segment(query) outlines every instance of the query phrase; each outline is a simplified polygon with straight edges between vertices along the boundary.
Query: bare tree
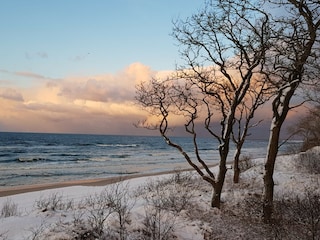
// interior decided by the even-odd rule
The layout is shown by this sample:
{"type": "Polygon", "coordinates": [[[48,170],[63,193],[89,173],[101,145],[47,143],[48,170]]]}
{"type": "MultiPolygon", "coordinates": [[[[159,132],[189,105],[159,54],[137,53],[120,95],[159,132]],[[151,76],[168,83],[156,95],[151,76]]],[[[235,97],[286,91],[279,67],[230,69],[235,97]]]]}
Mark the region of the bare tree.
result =
{"type": "Polygon", "coordinates": [[[239,183],[240,174],[241,170],[239,165],[241,153],[241,151],[246,139],[246,137],[250,135],[249,130],[254,127],[258,126],[262,121],[261,119],[253,123],[251,123],[255,113],[258,108],[262,105],[269,100],[272,95],[272,89],[269,89],[267,82],[261,82],[259,81],[256,85],[252,85],[252,86],[248,91],[247,95],[244,101],[240,105],[239,103],[238,109],[235,116],[235,122],[232,134],[232,139],[235,144],[236,148],[234,155],[233,164],[234,173],[233,182],[235,183],[239,183]]]}
{"type": "Polygon", "coordinates": [[[305,151],[315,146],[320,146],[320,105],[318,105],[313,108],[309,110],[308,114],[300,119],[294,126],[290,126],[289,129],[293,134],[302,137],[303,141],[303,145],[302,146],[301,151],[305,151]]]}
{"type": "Polygon", "coordinates": [[[317,0],[279,0],[277,1],[269,0],[272,4],[276,4],[283,12],[282,17],[275,16],[273,20],[273,36],[272,49],[269,53],[268,60],[270,59],[268,72],[269,80],[277,89],[277,93],[272,102],[272,120],[269,141],[265,166],[264,181],[263,208],[263,218],[265,222],[270,222],[272,217],[274,184],[273,177],[274,168],[279,146],[279,141],[281,129],[289,111],[294,107],[301,104],[292,105],[292,101],[302,85],[315,77],[314,72],[315,68],[319,68],[319,37],[320,15],[320,2],[317,0]]]}
{"type": "Polygon", "coordinates": [[[250,91],[259,84],[262,90],[267,76],[262,75],[265,61],[265,53],[269,46],[269,34],[268,15],[261,11],[257,3],[248,0],[228,1],[210,1],[204,10],[183,21],[176,22],[174,26],[173,35],[180,44],[181,55],[187,64],[178,68],[176,76],[163,81],[155,79],[137,86],[137,101],[153,115],[159,117],[159,124],[152,126],[159,130],[167,144],[179,150],[188,162],[204,180],[211,184],[213,191],[211,206],[220,208],[221,194],[227,170],[226,164],[233,132],[233,127],[237,119],[237,112],[244,104],[250,91]],[[219,171],[215,175],[209,168],[209,159],[205,159],[199,151],[198,134],[200,122],[203,127],[219,144],[219,171]],[[194,157],[185,151],[183,147],[173,141],[167,132],[171,128],[174,115],[183,118],[185,122],[185,131],[191,135],[194,149],[194,157]],[[212,124],[217,121],[221,121],[219,127],[212,124]]]}

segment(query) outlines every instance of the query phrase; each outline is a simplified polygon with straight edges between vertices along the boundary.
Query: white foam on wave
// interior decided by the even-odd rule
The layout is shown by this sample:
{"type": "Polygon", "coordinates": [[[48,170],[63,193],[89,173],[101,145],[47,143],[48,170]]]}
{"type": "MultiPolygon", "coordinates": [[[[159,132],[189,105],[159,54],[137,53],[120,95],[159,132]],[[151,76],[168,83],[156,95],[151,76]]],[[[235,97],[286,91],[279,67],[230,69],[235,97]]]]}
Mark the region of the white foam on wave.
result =
{"type": "Polygon", "coordinates": [[[101,147],[137,147],[140,145],[136,144],[96,144],[96,146],[101,147]]]}
{"type": "Polygon", "coordinates": [[[17,159],[19,162],[31,162],[42,161],[46,160],[45,158],[37,157],[21,157],[17,159]]]}

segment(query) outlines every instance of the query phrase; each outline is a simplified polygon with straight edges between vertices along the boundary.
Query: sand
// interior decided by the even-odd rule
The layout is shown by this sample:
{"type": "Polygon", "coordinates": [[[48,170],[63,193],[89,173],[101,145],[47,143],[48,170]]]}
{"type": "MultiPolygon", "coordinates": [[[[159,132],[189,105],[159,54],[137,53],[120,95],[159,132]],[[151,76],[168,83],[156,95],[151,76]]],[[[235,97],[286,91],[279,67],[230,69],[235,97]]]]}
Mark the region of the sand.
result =
{"type": "Polygon", "coordinates": [[[189,171],[194,170],[189,168],[187,169],[183,169],[175,170],[160,172],[153,173],[139,174],[124,175],[115,177],[111,177],[100,179],[79,180],[63,182],[51,183],[44,184],[24,185],[12,187],[7,187],[3,189],[0,189],[0,197],[3,197],[18,194],[29,192],[46,190],[47,189],[51,189],[67,187],[74,186],[102,186],[118,182],[124,180],[135,178],[153,176],[168,174],[174,173],[178,171],[189,171]]]}

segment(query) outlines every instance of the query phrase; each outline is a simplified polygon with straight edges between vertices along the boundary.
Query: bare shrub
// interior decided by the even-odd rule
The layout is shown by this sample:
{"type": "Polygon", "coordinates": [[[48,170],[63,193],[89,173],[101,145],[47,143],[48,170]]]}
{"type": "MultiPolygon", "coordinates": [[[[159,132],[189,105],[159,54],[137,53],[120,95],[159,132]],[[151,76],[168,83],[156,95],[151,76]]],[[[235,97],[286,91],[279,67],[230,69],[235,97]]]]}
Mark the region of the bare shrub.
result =
{"type": "Polygon", "coordinates": [[[78,209],[79,210],[75,210],[73,213],[73,220],[72,222],[74,226],[81,225],[84,223],[84,217],[85,213],[82,209],[78,209]]]}
{"type": "Polygon", "coordinates": [[[309,150],[310,151],[304,152],[299,154],[299,158],[296,161],[296,168],[298,169],[302,169],[308,173],[313,174],[320,174],[320,153],[319,151],[315,151],[309,150]]]}
{"type": "Polygon", "coordinates": [[[169,180],[169,182],[171,181],[177,184],[183,184],[183,185],[187,184],[194,183],[194,174],[190,172],[186,171],[180,171],[179,169],[175,169],[175,172],[169,180]]]}
{"type": "Polygon", "coordinates": [[[17,216],[19,214],[18,211],[18,205],[12,201],[12,200],[8,198],[3,204],[1,209],[1,213],[0,216],[5,218],[8,217],[13,216],[17,216]]]}
{"type": "Polygon", "coordinates": [[[191,173],[187,172],[176,171],[176,173],[169,178],[155,181],[150,181],[139,190],[140,194],[142,193],[147,194],[153,194],[160,197],[159,201],[161,201],[161,207],[165,209],[173,211],[177,213],[185,209],[189,205],[191,204],[191,200],[194,194],[196,188],[196,183],[200,181],[196,181],[191,173]]]}
{"type": "Polygon", "coordinates": [[[305,227],[303,228],[306,232],[306,237],[307,235],[309,239],[319,239],[320,237],[320,194],[314,191],[316,189],[307,189],[305,190],[303,198],[296,197],[294,200],[293,205],[293,210],[295,213],[296,218],[293,218],[300,224],[305,227]]]}
{"type": "Polygon", "coordinates": [[[301,195],[295,195],[288,197],[284,197],[277,201],[275,201],[275,215],[278,226],[274,229],[278,229],[281,228],[282,236],[286,236],[285,240],[286,239],[320,239],[320,193],[315,190],[317,189],[306,188],[301,195]]]}
{"type": "MultiPolygon", "coordinates": [[[[236,216],[246,222],[253,225],[249,227],[253,229],[259,224],[261,224],[261,231],[263,232],[272,239],[286,240],[311,239],[320,239],[320,192],[316,189],[307,188],[298,195],[296,193],[292,192],[285,195],[276,196],[274,202],[273,220],[268,224],[261,223],[262,205],[261,195],[253,193],[249,194],[240,202],[236,205],[223,210],[226,215],[232,216],[236,216]]],[[[256,231],[260,231],[257,228],[256,231]]]]}
{"type": "Polygon", "coordinates": [[[6,234],[7,234],[7,232],[4,232],[0,233],[0,240],[7,240],[8,238],[6,234]]]}
{"type": "Polygon", "coordinates": [[[99,235],[95,230],[95,229],[88,228],[86,225],[84,225],[80,228],[74,229],[73,232],[75,236],[72,238],[70,239],[81,240],[98,240],[109,239],[102,235],[99,235]]]}
{"type": "Polygon", "coordinates": [[[25,239],[30,240],[40,240],[45,239],[44,233],[47,228],[46,224],[44,223],[46,222],[41,222],[41,224],[39,226],[30,228],[28,231],[32,233],[25,239]]]}
{"type": "Polygon", "coordinates": [[[128,234],[127,230],[127,226],[130,222],[130,212],[134,205],[134,201],[131,201],[131,197],[129,195],[129,185],[122,182],[117,183],[112,185],[104,189],[101,193],[90,196],[86,199],[86,204],[88,212],[88,222],[91,227],[92,231],[97,233],[99,236],[103,235],[108,237],[108,239],[118,239],[123,240],[127,238],[128,234]],[[106,229],[106,221],[110,216],[110,221],[113,220],[116,222],[117,226],[112,228],[109,225],[106,229]]]}
{"type": "Polygon", "coordinates": [[[282,147],[285,147],[284,152],[285,155],[292,155],[300,153],[302,149],[302,143],[300,142],[286,142],[286,144],[282,147]]]}
{"type": "Polygon", "coordinates": [[[109,208],[110,207],[112,211],[115,215],[116,221],[118,225],[114,232],[116,232],[117,239],[123,240],[127,239],[128,234],[127,229],[127,224],[130,224],[130,213],[132,209],[134,206],[135,202],[129,194],[129,185],[122,182],[119,182],[113,185],[112,185],[110,189],[108,189],[106,194],[107,200],[110,204],[109,208]]]}
{"type": "Polygon", "coordinates": [[[238,215],[242,217],[250,219],[254,221],[259,221],[261,217],[262,210],[262,206],[261,195],[253,193],[251,193],[247,195],[241,203],[240,201],[237,207],[233,210],[235,213],[235,215],[238,215]]]}
{"type": "Polygon", "coordinates": [[[239,168],[241,172],[243,172],[255,166],[255,165],[251,157],[252,156],[247,155],[243,155],[245,156],[242,156],[239,162],[239,168]]]}
{"type": "Polygon", "coordinates": [[[63,201],[63,194],[55,192],[53,193],[52,193],[47,197],[45,197],[41,196],[35,203],[36,207],[43,212],[49,211],[66,210],[71,209],[74,207],[74,203],[73,200],[63,201]]]}
{"type": "MultiPolygon", "coordinates": [[[[130,212],[135,203],[129,194],[129,185],[122,182],[110,185],[98,193],[90,195],[83,200],[79,202],[75,208],[73,201],[72,208],[68,207],[68,202],[64,203],[62,198],[63,196],[56,193],[51,195],[47,198],[41,198],[35,203],[39,209],[45,209],[42,211],[62,209],[66,210],[70,209],[74,210],[72,214],[73,218],[71,221],[57,223],[53,228],[49,230],[48,234],[51,234],[63,232],[64,234],[63,239],[91,240],[124,240],[128,238],[127,224],[130,224],[130,212]]],[[[41,232],[37,229],[32,229],[32,231],[34,236],[38,236],[41,232]]],[[[45,234],[41,234],[42,238],[45,234]]],[[[45,237],[51,237],[47,235],[45,237]]]]}
{"type": "Polygon", "coordinates": [[[166,240],[173,239],[173,233],[175,225],[175,217],[168,211],[164,208],[163,203],[163,198],[160,192],[157,192],[157,194],[145,198],[146,202],[145,211],[146,216],[144,222],[143,234],[142,238],[146,240],[166,240]]]}
{"type": "Polygon", "coordinates": [[[88,208],[88,218],[87,218],[92,230],[98,234],[98,235],[102,235],[104,231],[104,224],[106,220],[110,215],[112,213],[112,209],[110,208],[111,204],[111,203],[106,200],[108,200],[107,191],[105,190],[98,194],[95,194],[86,198],[86,204],[88,208]]]}
{"type": "Polygon", "coordinates": [[[313,109],[309,109],[309,112],[301,118],[300,117],[299,121],[292,126],[290,126],[288,130],[292,132],[294,133],[292,134],[302,137],[303,141],[302,145],[300,148],[301,151],[305,151],[314,147],[320,145],[320,105],[316,105],[313,109]]]}
{"type": "MultiPolygon", "coordinates": [[[[98,234],[97,228],[92,227],[88,222],[87,219],[88,215],[86,215],[86,213],[84,209],[76,209],[78,210],[74,211],[72,215],[73,217],[72,221],[68,222],[64,222],[60,221],[53,226],[49,231],[45,238],[42,239],[60,239],[67,240],[71,239],[78,240],[100,240],[107,239],[109,240],[104,233],[98,234]],[[62,232],[62,237],[61,235],[62,232]]],[[[81,205],[78,206],[81,207],[81,205]]]]}
{"type": "Polygon", "coordinates": [[[191,173],[187,172],[176,171],[171,177],[164,179],[154,181],[150,181],[139,190],[141,196],[142,195],[146,202],[145,211],[144,227],[142,230],[143,236],[141,236],[142,239],[159,240],[174,239],[173,233],[177,223],[175,215],[191,205],[191,200],[194,195],[194,190],[198,182],[191,173]]]}

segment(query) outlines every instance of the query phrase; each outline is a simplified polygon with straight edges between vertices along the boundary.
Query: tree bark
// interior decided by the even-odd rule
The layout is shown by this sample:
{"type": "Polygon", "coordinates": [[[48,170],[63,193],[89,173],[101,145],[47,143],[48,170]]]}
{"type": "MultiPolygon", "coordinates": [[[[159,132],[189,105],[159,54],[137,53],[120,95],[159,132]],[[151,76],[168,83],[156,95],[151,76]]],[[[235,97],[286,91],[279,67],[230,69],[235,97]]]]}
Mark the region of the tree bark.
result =
{"type": "Polygon", "coordinates": [[[240,161],[241,150],[244,142],[244,140],[242,141],[240,141],[237,145],[234,157],[234,162],[233,166],[234,170],[233,182],[235,183],[239,183],[240,175],[239,161],[240,161]]]}
{"type": "Polygon", "coordinates": [[[211,207],[213,207],[220,208],[221,202],[221,195],[225,179],[225,177],[227,170],[226,164],[229,151],[229,139],[227,139],[224,144],[219,147],[220,159],[219,169],[219,173],[216,181],[214,185],[213,186],[213,193],[211,203],[211,207]]]}
{"type": "Polygon", "coordinates": [[[266,223],[270,223],[271,221],[273,210],[273,200],[274,186],[273,175],[276,157],[277,157],[279,140],[281,127],[282,124],[273,120],[272,122],[272,126],[273,126],[270,133],[269,142],[266,159],[265,167],[265,171],[263,179],[264,181],[263,207],[263,221],[266,223]]]}
{"type": "Polygon", "coordinates": [[[221,183],[216,185],[219,185],[219,187],[214,187],[213,190],[211,202],[211,207],[220,209],[221,205],[221,198],[222,188],[222,184],[221,183]]]}
{"type": "Polygon", "coordinates": [[[233,182],[237,184],[238,182],[239,184],[240,174],[239,161],[239,157],[238,159],[234,159],[234,171],[233,182]]]}
{"type": "Polygon", "coordinates": [[[219,179],[215,184],[213,187],[213,192],[211,202],[211,207],[215,208],[219,208],[220,210],[221,204],[221,195],[223,187],[225,176],[227,171],[226,167],[224,168],[226,169],[219,173],[219,179]]]}

